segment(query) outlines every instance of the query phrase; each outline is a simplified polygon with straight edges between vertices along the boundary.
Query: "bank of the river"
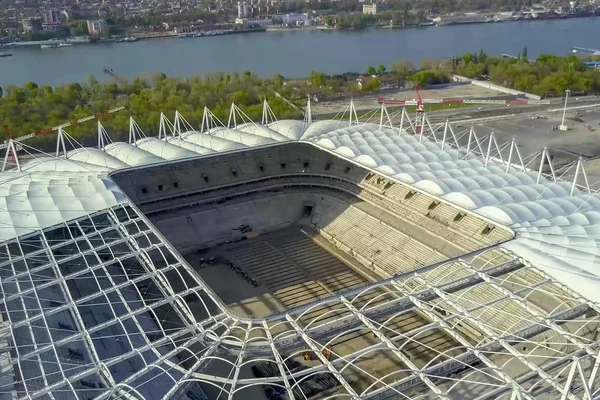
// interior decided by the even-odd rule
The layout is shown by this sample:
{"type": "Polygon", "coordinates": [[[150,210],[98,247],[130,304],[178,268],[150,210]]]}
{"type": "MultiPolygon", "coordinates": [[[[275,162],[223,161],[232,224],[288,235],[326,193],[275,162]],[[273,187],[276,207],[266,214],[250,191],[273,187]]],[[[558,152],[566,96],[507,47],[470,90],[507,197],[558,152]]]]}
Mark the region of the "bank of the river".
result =
{"type": "Polygon", "coordinates": [[[483,49],[489,54],[518,54],[526,45],[529,59],[543,53],[565,55],[570,53],[573,46],[598,49],[597,35],[600,30],[600,17],[579,19],[551,20],[534,23],[524,21],[511,23],[481,24],[408,29],[374,29],[343,31],[312,31],[300,30],[264,34],[215,36],[196,40],[167,40],[141,41],[124,44],[101,43],[93,46],[77,46],[46,50],[35,48],[10,48],[13,57],[0,58],[0,86],[11,84],[23,84],[29,81],[53,85],[85,80],[91,74],[101,81],[112,78],[103,74],[103,69],[109,65],[119,75],[129,78],[160,71],[172,76],[189,76],[218,71],[229,72],[249,70],[266,77],[276,72],[286,77],[308,76],[312,70],[335,74],[350,71],[364,72],[368,66],[382,64],[390,67],[394,62],[403,59],[419,64],[424,58],[439,59],[483,49]]]}

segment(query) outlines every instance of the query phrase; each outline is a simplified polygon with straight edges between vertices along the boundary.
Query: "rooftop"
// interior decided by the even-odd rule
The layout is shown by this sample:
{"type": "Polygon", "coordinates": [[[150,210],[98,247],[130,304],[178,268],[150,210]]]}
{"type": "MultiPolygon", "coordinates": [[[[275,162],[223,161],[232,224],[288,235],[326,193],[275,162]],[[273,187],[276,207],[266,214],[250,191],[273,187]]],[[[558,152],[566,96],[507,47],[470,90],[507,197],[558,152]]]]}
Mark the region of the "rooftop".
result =
{"type": "Polygon", "coordinates": [[[425,118],[416,122],[402,110],[402,126],[393,126],[384,105],[372,122],[359,122],[352,104],[343,112],[349,119],[312,121],[309,105],[305,121],[275,120],[266,103],[262,124],[251,123],[234,107],[226,127],[206,111],[201,129],[193,129],[178,112],[172,125],[163,115],[158,138],[145,136],[132,118],[129,142],[112,143],[99,122],[98,148],[73,148],[65,127],[58,128],[58,152],[46,155],[26,146],[18,158],[10,156],[17,143],[9,141],[1,175],[3,208],[0,212],[0,275],[4,381],[0,398],[120,398],[133,399],[188,398],[377,398],[591,398],[597,383],[598,332],[597,247],[600,199],[587,182],[584,162],[573,163],[573,182],[565,181],[546,151],[522,156],[514,142],[499,143],[493,135],[483,138],[471,130],[461,132],[449,124],[433,125],[425,118]],[[211,274],[211,267],[197,262],[205,250],[217,249],[245,265],[263,286],[241,289],[245,283],[234,272],[211,274]],[[281,303],[268,313],[245,315],[241,297],[226,297],[223,275],[253,299],[269,297],[281,303]],[[285,269],[290,282],[303,284],[312,297],[286,297],[272,288],[285,269]],[[269,264],[278,265],[279,274],[265,272],[269,264]],[[292,212],[300,212],[296,224],[287,220],[292,212]],[[313,264],[330,273],[321,277],[319,269],[307,270],[313,264]],[[313,262],[301,261],[310,254],[313,262]]]}

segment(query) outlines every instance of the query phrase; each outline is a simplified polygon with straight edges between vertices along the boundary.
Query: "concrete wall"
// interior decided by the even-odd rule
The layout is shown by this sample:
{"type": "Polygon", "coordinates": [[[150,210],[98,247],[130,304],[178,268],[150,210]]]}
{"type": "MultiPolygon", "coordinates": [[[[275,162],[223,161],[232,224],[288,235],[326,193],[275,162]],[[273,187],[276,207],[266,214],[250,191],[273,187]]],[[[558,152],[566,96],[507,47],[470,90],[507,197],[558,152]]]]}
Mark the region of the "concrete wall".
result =
{"type": "Polygon", "coordinates": [[[516,96],[526,98],[532,100],[541,100],[541,97],[533,94],[512,89],[507,88],[499,85],[494,84],[488,81],[482,81],[469,78],[457,75],[453,75],[453,80],[460,82],[468,82],[476,86],[482,87],[487,89],[494,90],[516,96]]]}
{"type": "Polygon", "coordinates": [[[369,171],[361,167],[310,144],[294,142],[238,151],[162,163],[136,168],[125,169],[114,172],[109,176],[114,180],[130,199],[144,210],[144,206],[169,199],[184,198],[201,191],[205,193],[219,188],[265,178],[293,174],[319,174],[335,177],[339,177],[359,183],[369,171]]]}
{"type": "Polygon", "coordinates": [[[151,220],[155,225],[178,250],[184,254],[195,250],[210,247],[230,241],[235,241],[247,236],[250,232],[241,231],[240,227],[246,225],[250,227],[252,234],[261,234],[289,227],[302,216],[303,206],[306,201],[313,202],[313,196],[308,193],[284,193],[276,194],[263,193],[240,198],[240,201],[233,201],[194,210],[185,209],[172,213],[162,213],[151,220]]]}

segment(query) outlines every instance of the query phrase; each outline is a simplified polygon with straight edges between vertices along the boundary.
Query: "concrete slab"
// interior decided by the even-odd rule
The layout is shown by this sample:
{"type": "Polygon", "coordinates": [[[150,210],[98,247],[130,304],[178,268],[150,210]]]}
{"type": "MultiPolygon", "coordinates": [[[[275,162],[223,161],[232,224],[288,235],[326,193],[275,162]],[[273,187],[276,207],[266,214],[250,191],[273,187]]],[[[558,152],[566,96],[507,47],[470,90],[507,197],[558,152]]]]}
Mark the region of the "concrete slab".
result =
{"type": "MultiPolygon", "coordinates": [[[[419,89],[422,99],[466,98],[496,98],[500,96],[506,96],[506,94],[496,91],[471,85],[451,85],[444,87],[419,89]]],[[[377,98],[381,97],[398,100],[412,100],[417,99],[417,95],[413,87],[393,92],[389,92],[382,94],[367,95],[354,98],[354,102],[356,110],[368,110],[373,109],[379,106],[377,98]]],[[[350,100],[348,97],[340,100],[324,102],[313,102],[312,107],[312,111],[314,115],[325,114],[335,114],[348,105],[350,100]]]]}

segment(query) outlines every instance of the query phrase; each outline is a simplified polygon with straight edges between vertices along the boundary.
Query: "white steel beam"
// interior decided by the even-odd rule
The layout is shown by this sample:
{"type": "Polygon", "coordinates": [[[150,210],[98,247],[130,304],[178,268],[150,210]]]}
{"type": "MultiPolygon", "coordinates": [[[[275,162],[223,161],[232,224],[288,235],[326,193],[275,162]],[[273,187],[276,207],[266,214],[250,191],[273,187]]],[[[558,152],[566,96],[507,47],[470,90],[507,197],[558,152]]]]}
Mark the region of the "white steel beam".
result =
{"type": "Polygon", "coordinates": [[[359,400],[360,398],[354,389],[350,385],[342,375],[331,363],[326,357],[322,354],[323,348],[318,348],[313,341],[297,323],[287,312],[285,317],[295,330],[299,333],[303,340],[310,348],[320,360],[327,368],[337,379],[351,397],[351,398],[359,400]]]}
{"type": "MultiPolygon", "coordinates": [[[[41,231],[40,238],[47,250],[47,256],[51,263],[54,274],[61,280],[59,286],[64,297],[70,304],[74,304],[75,302],[68,287],[57,262],[50,248],[50,245],[44,231],[41,231]]],[[[71,308],[78,331],[82,333],[88,352],[96,366],[100,366],[102,363],[100,357],[96,351],[90,334],[86,327],[82,317],[77,308],[71,308]]],[[[116,383],[109,371],[105,369],[98,369],[99,375],[105,385],[110,387],[115,385],[116,383]]]]}
{"type": "MultiPolygon", "coordinates": [[[[489,336],[490,339],[498,341],[502,346],[506,350],[531,370],[535,372],[547,383],[555,389],[562,393],[566,390],[564,386],[559,383],[545,371],[534,363],[530,361],[521,353],[517,350],[506,340],[498,335],[486,325],[473,315],[466,308],[452,300],[445,292],[432,285],[420,276],[414,277],[422,284],[435,291],[442,300],[459,312],[468,318],[471,323],[472,323],[484,333],[489,336]]],[[[567,397],[570,400],[579,400],[572,394],[568,392],[567,397]]]]}
{"type": "Polygon", "coordinates": [[[399,282],[392,281],[395,287],[415,304],[419,311],[424,313],[428,318],[438,324],[441,330],[447,334],[467,349],[472,353],[489,368],[495,373],[496,377],[512,387],[515,392],[517,392],[524,397],[531,400],[535,400],[533,396],[529,395],[525,389],[523,388],[476,347],[473,347],[471,343],[463,336],[459,334],[456,330],[449,326],[447,322],[436,315],[433,311],[432,307],[424,303],[415,296],[410,294],[405,290],[404,290],[399,282]]]}
{"type": "Polygon", "coordinates": [[[386,345],[400,361],[410,369],[413,374],[421,379],[429,388],[433,392],[441,399],[448,399],[448,396],[443,392],[401,351],[372,323],[370,319],[369,319],[359,311],[343,296],[341,296],[341,302],[366,326],[367,326],[372,333],[377,336],[380,341],[386,345]]]}
{"type": "Polygon", "coordinates": [[[488,145],[487,152],[485,158],[484,166],[487,167],[490,159],[491,157],[491,152],[492,146],[494,142],[494,134],[492,131],[488,137],[488,145]]]}
{"type": "Polygon", "coordinates": [[[581,342],[578,335],[569,332],[564,329],[553,321],[550,316],[543,314],[542,310],[537,307],[526,300],[516,295],[498,283],[486,274],[479,271],[463,261],[459,262],[465,267],[477,275],[484,281],[491,285],[496,289],[516,302],[531,314],[541,319],[536,323],[544,324],[548,326],[556,332],[561,334],[570,342],[579,348],[585,350],[589,355],[598,356],[598,352],[594,350],[588,345],[581,342]]]}
{"type": "Polygon", "coordinates": [[[515,139],[513,135],[512,141],[511,139],[509,154],[507,162],[506,171],[507,174],[508,172],[509,174],[512,161],[513,153],[515,146],[515,139]]]}
{"type": "Polygon", "coordinates": [[[548,148],[544,147],[541,153],[540,161],[537,178],[536,180],[536,184],[539,184],[541,180],[543,167],[546,159],[546,155],[547,149],[548,148]]]}
{"type": "MultiPolygon", "coordinates": [[[[233,383],[231,384],[228,399],[233,400],[234,395],[241,368],[242,363],[244,358],[246,347],[248,343],[249,336],[252,325],[252,322],[247,322],[247,325],[245,331],[244,339],[241,345],[237,359],[235,363],[235,369],[233,379],[233,383]]],[[[214,345],[210,347],[216,348],[216,344],[212,344],[214,345]]],[[[283,375],[282,378],[285,379],[285,375],[283,375]]],[[[169,398],[166,395],[165,400],[169,398]]]]}
{"type": "Polygon", "coordinates": [[[287,378],[288,374],[286,373],[284,360],[282,358],[274,343],[270,328],[269,327],[267,321],[262,320],[262,324],[265,332],[274,357],[276,362],[284,384],[287,392],[287,394],[290,400],[295,400],[295,397],[293,391],[287,378]]]}

